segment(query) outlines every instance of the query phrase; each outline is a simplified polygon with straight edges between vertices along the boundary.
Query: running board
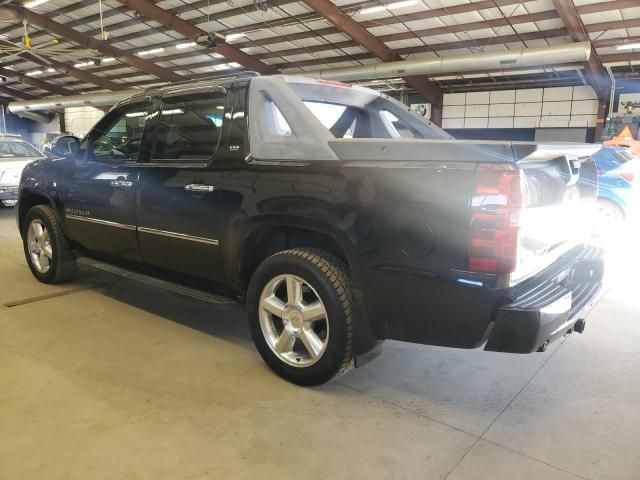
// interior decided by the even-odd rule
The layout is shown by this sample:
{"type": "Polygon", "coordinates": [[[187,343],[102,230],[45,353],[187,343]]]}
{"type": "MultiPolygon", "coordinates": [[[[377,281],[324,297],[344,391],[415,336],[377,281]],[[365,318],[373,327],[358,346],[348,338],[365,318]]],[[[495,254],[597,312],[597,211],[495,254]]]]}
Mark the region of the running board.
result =
{"type": "Polygon", "coordinates": [[[82,257],[77,260],[82,264],[97,269],[154,287],[217,305],[225,304],[230,305],[234,305],[238,304],[234,300],[218,295],[201,290],[188,287],[135,272],[91,259],[82,257]]]}

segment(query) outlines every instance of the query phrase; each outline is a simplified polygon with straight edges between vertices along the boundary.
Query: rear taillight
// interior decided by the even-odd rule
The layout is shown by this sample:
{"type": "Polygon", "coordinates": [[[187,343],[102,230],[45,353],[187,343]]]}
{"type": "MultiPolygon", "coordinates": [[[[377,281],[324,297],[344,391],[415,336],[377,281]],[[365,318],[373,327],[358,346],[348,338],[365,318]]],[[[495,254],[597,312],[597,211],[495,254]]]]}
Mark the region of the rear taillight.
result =
{"type": "Polygon", "coordinates": [[[634,174],[630,172],[623,172],[618,175],[626,181],[630,183],[634,180],[634,174]]]}
{"type": "Polygon", "coordinates": [[[501,165],[481,164],[477,166],[474,192],[471,205],[470,236],[468,254],[468,269],[472,271],[494,273],[513,273],[516,267],[520,216],[524,203],[524,183],[519,170],[511,165],[501,165]]]}

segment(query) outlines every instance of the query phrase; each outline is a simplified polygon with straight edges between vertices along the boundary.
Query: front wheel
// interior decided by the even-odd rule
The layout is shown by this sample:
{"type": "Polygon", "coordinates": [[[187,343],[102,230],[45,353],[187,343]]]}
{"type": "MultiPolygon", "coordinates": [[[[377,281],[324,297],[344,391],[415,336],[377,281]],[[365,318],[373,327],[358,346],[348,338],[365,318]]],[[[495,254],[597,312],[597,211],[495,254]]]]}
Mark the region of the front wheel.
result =
{"type": "Polygon", "coordinates": [[[257,269],[250,282],[247,299],[247,311],[250,330],[257,349],[264,360],[274,372],[292,383],[308,386],[322,384],[349,371],[353,365],[352,341],[353,329],[351,281],[341,260],[327,252],[315,249],[294,249],[278,253],[266,259],[257,269]]]}
{"type": "Polygon", "coordinates": [[[55,212],[50,206],[38,205],[29,210],[26,215],[22,227],[23,246],[26,259],[32,273],[40,282],[53,284],[60,283],[73,278],[77,268],[75,259],[69,247],[55,212]]]}

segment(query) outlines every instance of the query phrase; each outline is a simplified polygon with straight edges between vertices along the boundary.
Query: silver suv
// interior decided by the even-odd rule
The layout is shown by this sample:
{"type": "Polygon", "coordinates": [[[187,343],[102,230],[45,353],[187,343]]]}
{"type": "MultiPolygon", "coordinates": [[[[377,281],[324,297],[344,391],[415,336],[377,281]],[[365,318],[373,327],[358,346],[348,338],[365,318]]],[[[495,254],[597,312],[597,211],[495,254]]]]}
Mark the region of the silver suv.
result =
{"type": "Polygon", "coordinates": [[[18,189],[21,175],[25,166],[32,161],[46,157],[42,153],[33,146],[18,137],[4,136],[0,136],[0,203],[4,206],[12,206],[16,204],[18,196],[18,189]]]}

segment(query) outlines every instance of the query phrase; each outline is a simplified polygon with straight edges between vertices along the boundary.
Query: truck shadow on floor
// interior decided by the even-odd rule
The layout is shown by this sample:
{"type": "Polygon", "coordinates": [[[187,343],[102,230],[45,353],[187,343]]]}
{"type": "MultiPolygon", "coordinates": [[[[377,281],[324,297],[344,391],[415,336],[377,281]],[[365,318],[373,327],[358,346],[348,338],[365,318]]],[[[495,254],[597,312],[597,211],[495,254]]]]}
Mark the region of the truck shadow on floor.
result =
{"type": "Polygon", "coordinates": [[[81,285],[87,283],[89,278],[93,278],[96,271],[100,277],[100,285],[95,290],[108,297],[133,307],[212,336],[228,340],[253,351],[254,349],[250,336],[247,323],[242,306],[235,304],[216,304],[203,301],[149,286],[143,283],[98,271],[90,267],[81,267],[77,283],[81,285]]]}

